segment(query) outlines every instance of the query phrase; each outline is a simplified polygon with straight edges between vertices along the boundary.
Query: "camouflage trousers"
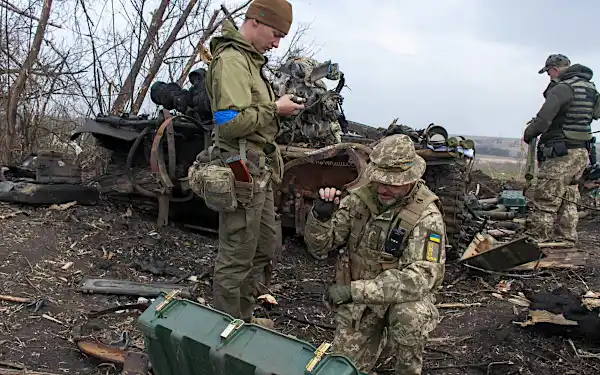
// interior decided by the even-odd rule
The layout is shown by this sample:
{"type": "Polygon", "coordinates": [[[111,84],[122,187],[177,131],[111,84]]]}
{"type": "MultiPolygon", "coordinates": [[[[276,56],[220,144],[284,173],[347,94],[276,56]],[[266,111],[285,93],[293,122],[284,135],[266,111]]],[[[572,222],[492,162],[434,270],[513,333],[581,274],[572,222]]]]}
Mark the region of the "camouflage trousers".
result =
{"type": "Polygon", "coordinates": [[[566,156],[547,159],[540,164],[537,183],[534,188],[532,195],[533,201],[533,211],[531,217],[532,234],[540,241],[546,241],[557,240],[575,243],[578,239],[577,230],[578,219],[577,206],[580,201],[580,194],[576,180],[581,177],[588,163],[588,153],[586,149],[570,149],[566,156]],[[556,231],[559,236],[554,236],[556,231]]]}
{"type": "Polygon", "coordinates": [[[213,295],[215,308],[237,318],[250,321],[255,307],[256,287],[261,278],[265,267],[274,256],[277,236],[272,184],[270,182],[264,190],[255,191],[251,203],[245,207],[239,207],[233,212],[219,212],[219,249],[215,262],[213,280],[213,295]]]}
{"type": "Polygon", "coordinates": [[[358,323],[351,319],[353,304],[339,306],[337,317],[338,323],[333,343],[334,352],[344,355],[353,361],[362,372],[368,373],[372,371],[385,347],[392,346],[395,360],[395,375],[421,375],[423,360],[423,353],[429,333],[438,325],[439,313],[433,303],[429,301],[414,302],[391,305],[383,318],[367,307],[358,323]]]}

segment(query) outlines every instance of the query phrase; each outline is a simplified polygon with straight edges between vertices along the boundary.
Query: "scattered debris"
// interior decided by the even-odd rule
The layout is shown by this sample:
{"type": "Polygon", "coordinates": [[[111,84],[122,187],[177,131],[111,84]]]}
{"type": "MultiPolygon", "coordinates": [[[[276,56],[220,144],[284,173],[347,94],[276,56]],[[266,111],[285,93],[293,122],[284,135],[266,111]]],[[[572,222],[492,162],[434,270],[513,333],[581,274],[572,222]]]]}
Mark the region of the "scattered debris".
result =
{"type": "Polygon", "coordinates": [[[56,205],[58,204],[54,204],[49,207],[49,209],[54,210],[60,211],[64,211],[72,207],[77,204],[77,201],[72,201],[67,203],[56,205]]]}
{"type": "Polygon", "coordinates": [[[482,303],[441,303],[434,305],[438,308],[464,308],[475,307],[479,307],[483,305],[482,303]]]}
{"type": "MultiPolygon", "coordinates": [[[[194,300],[205,306],[212,305],[211,282],[212,264],[217,251],[216,239],[169,226],[160,229],[145,219],[134,209],[115,210],[108,206],[85,207],[75,205],[68,210],[61,211],[44,208],[22,208],[25,214],[7,218],[0,229],[0,236],[7,246],[0,248],[0,285],[4,295],[27,299],[22,302],[0,301],[0,354],[2,358],[35,369],[57,369],[59,373],[118,374],[126,364],[79,355],[80,346],[72,343],[87,340],[107,346],[111,353],[122,349],[126,359],[129,352],[142,353],[144,342],[135,326],[139,313],[127,304],[139,302],[143,311],[155,297],[105,293],[89,295],[74,292],[86,279],[113,280],[133,280],[144,285],[164,284],[181,289],[188,288],[194,300]],[[81,336],[70,328],[89,321],[81,336]],[[114,308],[115,314],[94,316],[108,306],[114,308]],[[44,313],[64,324],[41,317],[44,313]],[[48,301],[35,310],[35,302],[48,301]],[[49,348],[42,353],[35,347],[49,348]]],[[[596,309],[595,291],[600,290],[597,278],[598,257],[594,256],[596,217],[580,221],[582,243],[577,250],[588,258],[587,267],[580,270],[551,268],[530,273],[519,273],[513,270],[471,272],[463,267],[465,262],[448,261],[444,287],[437,298],[442,321],[428,342],[424,365],[427,369],[449,366],[446,370],[428,370],[432,372],[453,375],[479,371],[486,373],[490,363],[512,362],[525,373],[565,374],[569,371],[578,374],[594,374],[598,359],[577,356],[562,337],[547,334],[549,323],[538,323],[523,327],[513,322],[523,323],[530,319],[528,313],[539,308],[529,299],[534,291],[549,290],[559,284],[581,293],[577,303],[584,312],[596,309]],[[473,352],[472,347],[483,348],[473,352]]],[[[278,332],[317,344],[330,341],[335,330],[335,313],[324,308],[323,297],[333,277],[334,264],[314,260],[304,252],[302,241],[286,237],[285,252],[273,274],[273,283],[266,292],[276,300],[277,304],[270,304],[264,297],[255,315],[272,319],[278,332]]],[[[503,243],[490,234],[490,228],[520,231],[525,222],[522,217],[511,221],[491,221],[476,228],[481,237],[490,238],[491,248],[503,243]]],[[[582,329],[582,322],[565,312],[564,319],[578,322],[578,326],[565,326],[580,354],[597,352],[572,333],[574,329],[582,329]]],[[[381,370],[394,365],[393,352],[380,359],[381,370]]],[[[14,206],[0,204],[0,216],[15,211],[14,206]]],[[[511,369],[490,365],[490,374],[506,372],[511,369]]],[[[538,246],[542,251],[551,253],[561,249],[538,246]]]]}
{"type": "Polygon", "coordinates": [[[48,314],[42,314],[42,318],[43,318],[61,325],[68,327],[69,326],[65,323],[53,317],[48,314]]]}
{"type": "Polygon", "coordinates": [[[18,166],[0,166],[0,201],[37,205],[52,205],[52,209],[65,210],[73,205],[74,200],[84,205],[96,205],[99,200],[99,193],[96,188],[82,185],[81,168],[71,163],[59,152],[40,150],[31,154],[18,166]]]}
{"type": "Polygon", "coordinates": [[[512,322],[523,327],[532,326],[537,326],[551,333],[558,333],[564,336],[571,337],[583,337],[588,339],[593,342],[600,342],[600,308],[596,307],[589,308],[585,303],[586,296],[578,296],[567,288],[560,287],[548,292],[544,292],[532,293],[526,297],[532,302],[529,307],[528,316],[529,319],[523,322],[512,322]]]}
{"type": "Polygon", "coordinates": [[[534,325],[540,323],[547,323],[561,325],[573,326],[577,326],[579,322],[575,321],[566,319],[563,314],[554,314],[550,312],[543,310],[533,310],[528,313],[529,320],[522,322],[512,322],[515,324],[519,325],[523,327],[534,325]]]}
{"type": "Polygon", "coordinates": [[[13,296],[7,295],[0,295],[0,300],[3,301],[13,302],[20,303],[30,303],[33,301],[27,298],[13,296]]]}
{"type": "Polygon", "coordinates": [[[265,294],[258,297],[257,296],[257,300],[262,302],[266,302],[273,305],[277,305],[278,304],[277,300],[271,295],[269,294],[265,294]]]}
{"type": "Polygon", "coordinates": [[[513,268],[520,265],[538,260],[544,257],[545,253],[526,235],[505,243],[496,242],[494,238],[489,235],[478,235],[467,249],[461,258],[460,261],[468,265],[491,271],[501,271],[513,268]]]}

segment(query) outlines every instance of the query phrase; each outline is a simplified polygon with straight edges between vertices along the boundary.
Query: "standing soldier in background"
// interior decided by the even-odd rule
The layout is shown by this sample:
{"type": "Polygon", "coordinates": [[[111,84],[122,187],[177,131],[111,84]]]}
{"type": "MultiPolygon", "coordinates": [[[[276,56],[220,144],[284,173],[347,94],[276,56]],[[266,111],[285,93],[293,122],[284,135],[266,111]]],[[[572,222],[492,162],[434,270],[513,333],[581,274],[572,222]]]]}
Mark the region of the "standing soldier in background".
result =
{"type": "Polygon", "coordinates": [[[348,251],[338,259],[336,284],[330,287],[326,296],[330,304],[337,307],[337,328],[333,344],[334,351],[352,359],[362,372],[371,372],[385,346],[388,332],[395,347],[396,375],[421,375],[424,348],[429,334],[438,324],[439,314],[435,306],[434,292],[441,286],[444,277],[446,234],[438,197],[428,189],[421,179],[426,167],[425,161],[416,154],[412,140],[407,135],[392,135],[383,139],[373,150],[364,177],[370,182],[353,191],[339,203],[340,191],[333,188],[321,189],[317,200],[307,219],[305,234],[305,241],[309,252],[318,259],[325,259],[330,251],[346,246],[348,251]]]}
{"type": "Polygon", "coordinates": [[[571,65],[567,56],[556,54],[548,57],[545,65],[538,74],[547,73],[552,80],[544,95],[546,99],[538,114],[529,124],[524,132],[523,141],[528,144],[541,134],[538,149],[538,157],[539,165],[538,180],[533,192],[533,211],[531,217],[531,235],[541,242],[550,241],[563,241],[574,246],[578,239],[577,230],[578,217],[577,208],[580,198],[577,182],[581,177],[587,165],[590,156],[588,151],[593,141],[591,126],[592,119],[597,118],[598,93],[594,84],[590,81],[593,75],[592,69],[579,64],[571,65]],[[558,237],[554,232],[556,224],[558,237]]]}
{"type": "Polygon", "coordinates": [[[219,212],[219,251],[215,262],[213,282],[214,307],[236,318],[267,325],[271,323],[253,317],[256,288],[260,275],[274,255],[276,243],[276,229],[272,182],[280,182],[283,172],[283,163],[279,149],[274,139],[279,130],[279,115],[288,116],[297,113],[303,106],[292,101],[289,94],[276,100],[270,84],[264,76],[262,71],[267,60],[263,54],[279,45],[280,40],[289,32],[292,21],[292,5],[284,0],[254,0],[247,9],[246,18],[238,32],[230,21],[224,21],[221,36],[215,37],[210,41],[210,50],[213,56],[206,78],[206,85],[210,98],[215,121],[214,137],[215,147],[223,160],[237,156],[248,166],[252,182],[244,184],[236,180],[235,189],[238,205],[233,212],[219,212]]]}

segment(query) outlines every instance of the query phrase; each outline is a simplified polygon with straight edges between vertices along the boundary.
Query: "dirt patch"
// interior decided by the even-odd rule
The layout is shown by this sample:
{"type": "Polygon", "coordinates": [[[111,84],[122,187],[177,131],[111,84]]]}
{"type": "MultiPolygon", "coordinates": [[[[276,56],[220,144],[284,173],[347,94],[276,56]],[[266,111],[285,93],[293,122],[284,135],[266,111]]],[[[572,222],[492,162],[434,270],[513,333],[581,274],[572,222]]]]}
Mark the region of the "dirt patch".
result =
{"type": "Polygon", "coordinates": [[[503,190],[523,190],[526,182],[512,179],[510,180],[494,178],[482,171],[483,170],[476,169],[471,172],[471,176],[470,191],[475,191],[477,183],[479,186],[479,191],[478,198],[489,198],[498,196],[503,190]]]}
{"type": "MultiPolygon", "coordinates": [[[[83,276],[112,277],[137,281],[180,282],[190,275],[210,275],[217,244],[214,236],[191,233],[172,226],[158,230],[151,220],[138,216],[134,210],[120,210],[108,205],[93,207],[76,206],[62,211],[0,204],[0,293],[45,300],[41,308],[8,302],[0,302],[0,361],[25,365],[28,369],[73,374],[117,374],[117,370],[81,354],[72,341],[71,328],[81,323],[87,313],[121,304],[136,302],[138,298],[82,294],[76,289],[83,276]]],[[[589,268],[577,271],[543,272],[531,278],[514,278],[473,273],[455,264],[449,264],[443,289],[438,296],[438,302],[456,302],[481,305],[466,308],[440,309],[443,319],[433,335],[426,351],[425,366],[428,374],[600,374],[600,360],[577,358],[569,343],[563,338],[517,327],[512,322],[524,319],[524,310],[491,295],[498,281],[514,279],[510,291],[542,291],[564,286],[576,292],[592,289],[600,290],[600,263],[596,248],[598,238],[595,229],[600,221],[593,218],[581,222],[582,249],[591,253],[589,268]]],[[[316,261],[307,255],[300,240],[286,237],[283,260],[274,276],[272,292],[280,304],[270,312],[261,311],[275,320],[278,331],[305,339],[317,345],[333,337],[334,314],[323,306],[322,297],[333,276],[332,261],[316,261]]],[[[122,317],[123,321],[108,323],[114,337],[131,329],[134,318],[122,317]]],[[[200,279],[197,294],[211,304],[210,276],[200,279]]],[[[377,373],[390,373],[393,364],[383,358],[377,373]]],[[[593,345],[576,340],[576,346],[594,352],[593,345]]]]}

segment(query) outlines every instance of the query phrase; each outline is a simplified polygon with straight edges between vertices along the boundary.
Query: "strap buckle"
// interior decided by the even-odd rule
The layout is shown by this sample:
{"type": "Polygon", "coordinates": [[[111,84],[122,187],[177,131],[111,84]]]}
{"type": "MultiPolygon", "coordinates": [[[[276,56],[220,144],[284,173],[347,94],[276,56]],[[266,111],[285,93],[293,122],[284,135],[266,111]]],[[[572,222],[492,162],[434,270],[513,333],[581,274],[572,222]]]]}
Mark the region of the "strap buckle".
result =
{"type": "Polygon", "coordinates": [[[316,367],[327,353],[331,346],[331,343],[323,343],[314,351],[314,356],[305,368],[309,373],[314,371],[316,367]]]}
{"type": "Polygon", "coordinates": [[[224,329],[220,335],[222,339],[226,340],[232,336],[244,323],[244,321],[240,319],[234,319],[234,320],[230,322],[228,326],[224,329]]]}

